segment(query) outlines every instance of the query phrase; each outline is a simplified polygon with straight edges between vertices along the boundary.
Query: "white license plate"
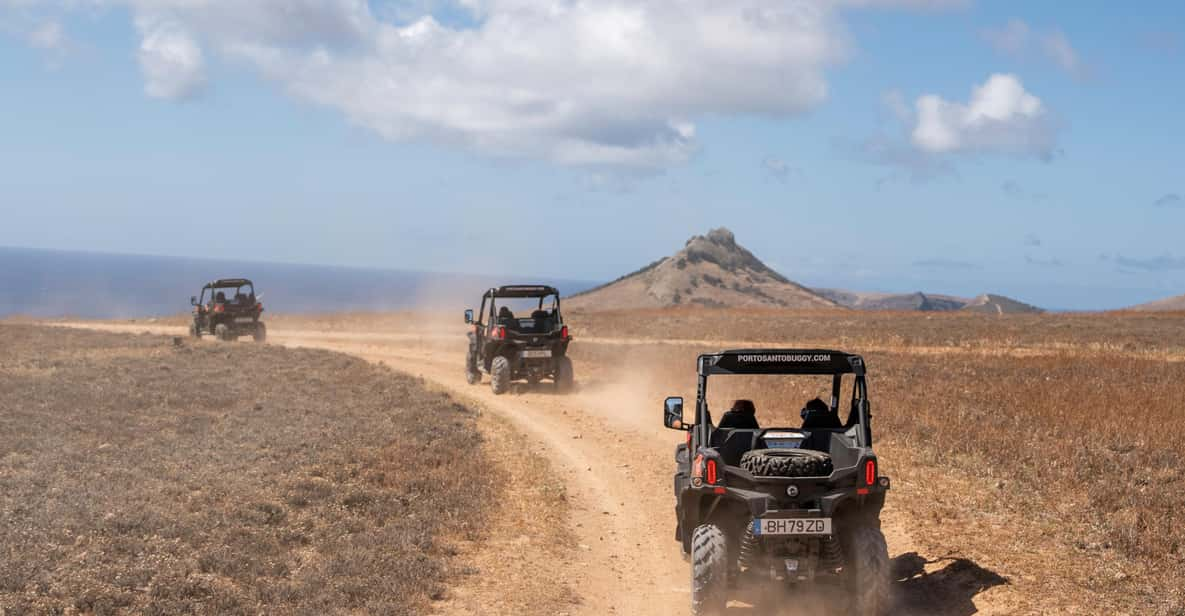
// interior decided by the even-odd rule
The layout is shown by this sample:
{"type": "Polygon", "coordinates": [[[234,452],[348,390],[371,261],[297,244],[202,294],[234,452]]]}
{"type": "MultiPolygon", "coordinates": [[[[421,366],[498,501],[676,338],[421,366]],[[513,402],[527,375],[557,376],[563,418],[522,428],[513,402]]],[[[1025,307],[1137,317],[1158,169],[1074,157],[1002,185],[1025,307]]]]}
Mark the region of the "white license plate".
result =
{"type": "Polygon", "coordinates": [[[235,323],[249,323],[253,322],[253,318],[249,317],[236,317],[234,320],[235,323]]]}
{"type": "Polygon", "coordinates": [[[545,349],[543,350],[525,350],[521,352],[522,358],[550,358],[553,352],[549,349],[545,349]]]}
{"type": "Polygon", "coordinates": [[[754,534],[758,536],[812,535],[832,535],[832,520],[828,518],[766,518],[753,520],[754,534]]]}

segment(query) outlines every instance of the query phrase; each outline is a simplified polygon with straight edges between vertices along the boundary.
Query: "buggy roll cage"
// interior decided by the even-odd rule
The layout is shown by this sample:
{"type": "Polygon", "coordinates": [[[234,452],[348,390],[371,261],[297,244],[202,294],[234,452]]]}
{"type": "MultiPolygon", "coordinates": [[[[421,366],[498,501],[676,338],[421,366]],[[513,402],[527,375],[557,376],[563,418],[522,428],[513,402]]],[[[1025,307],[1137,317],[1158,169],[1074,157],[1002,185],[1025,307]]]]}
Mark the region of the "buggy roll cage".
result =
{"type": "Polygon", "coordinates": [[[543,309],[545,300],[549,297],[554,297],[552,304],[552,311],[558,316],[560,312],[560,292],[554,287],[543,285],[509,285],[489,289],[483,294],[481,307],[477,315],[477,325],[485,325],[483,318],[489,317],[489,322],[493,323],[496,316],[494,312],[496,299],[503,298],[529,299],[534,297],[539,299],[538,309],[543,309]],[[486,308],[489,303],[488,315],[486,308]]]}
{"type": "Polygon", "coordinates": [[[707,405],[706,394],[708,377],[716,375],[833,375],[832,392],[830,405],[832,412],[838,412],[842,381],[844,374],[853,374],[855,378],[853,390],[853,410],[855,422],[848,427],[857,426],[856,435],[857,446],[868,447],[872,445],[869,404],[865,376],[865,363],[861,356],[837,351],[821,349],[738,349],[700,355],[697,360],[697,384],[696,421],[691,430],[698,430],[697,436],[702,443],[709,442],[711,426],[707,419],[707,405]]]}
{"type": "Polygon", "coordinates": [[[200,295],[196,300],[195,305],[204,304],[207,291],[224,288],[232,288],[237,289],[245,286],[249,287],[249,291],[248,295],[255,298],[255,292],[252,280],[241,278],[235,278],[233,279],[220,279],[207,283],[202,287],[200,295]]]}

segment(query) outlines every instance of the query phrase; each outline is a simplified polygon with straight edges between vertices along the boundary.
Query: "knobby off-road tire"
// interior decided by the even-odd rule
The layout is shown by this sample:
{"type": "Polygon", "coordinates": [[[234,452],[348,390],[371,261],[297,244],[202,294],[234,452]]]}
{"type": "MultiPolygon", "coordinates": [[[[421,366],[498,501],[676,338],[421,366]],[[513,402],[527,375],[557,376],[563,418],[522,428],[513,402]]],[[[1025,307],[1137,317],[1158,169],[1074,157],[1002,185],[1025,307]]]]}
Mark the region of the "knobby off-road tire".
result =
{"type": "Polygon", "coordinates": [[[465,369],[466,380],[469,385],[475,385],[481,382],[482,377],[480,371],[478,371],[475,358],[468,354],[466,358],[465,369]]]}
{"type": "Polygon", "coordinates": [[[556,367],[555,384],[558,391],[565,392],[571,391],[574,385],[574,373],[572,361],[569,357],[565,356],[559,359],[556,367]]]}
{"type": "Polygon", "coordinates": [[[829,455],[820,451],[801,449],[761,449],[745,452],[740,461],[741,467],[755,476],[768,477],[810,477],[829,476],[833,470],[833,464],[829,455]]]}
{"type": "Polygon", "coordinates": [[[889,613],[890,594],[889,589],[889,558],[885,539],[880,528],[872,523],[863,523],[841,534],[840,540],[845,559],[844,572],[848,602],[847,614],[854,616],[882,616],[889,613]]]}
{"type": "Polygon", "coordinates": [[[722,530],[714,524],[705,524],[697,527],[694,531],[691,543],[691,616],[719,616],[723,614],[727,599],[727,572],[728,568],[726,539],[722,530]]]}
{"type": "Polygon", "coordinates": [[[232,338],[228,326],[224,324],[219,324],[215,326],[215,335],[216,339],[223,341],[230,341],[232,338]]]}
{"type": "Polygon", "coordinates": [[[191,338],[200,339],[202,335],[201,331],[196,323],[191,323],[189,326],[189,335],[191,338]]]}
{"type": "Polygon", "coordinates": [[[262,322],[256,322],[253,334],[253,338],[255,342],[262,343],[266,341],[267,337],[267,330],[265,324],[262,322]]]}
{"type": "Polygon", "coordinates": [[[492,361],[490,370],[492,391],[497,395],[501,395],[509,390],[511,383],[511,371],[509,361],[505,356],[497,356],[492,361]]]}

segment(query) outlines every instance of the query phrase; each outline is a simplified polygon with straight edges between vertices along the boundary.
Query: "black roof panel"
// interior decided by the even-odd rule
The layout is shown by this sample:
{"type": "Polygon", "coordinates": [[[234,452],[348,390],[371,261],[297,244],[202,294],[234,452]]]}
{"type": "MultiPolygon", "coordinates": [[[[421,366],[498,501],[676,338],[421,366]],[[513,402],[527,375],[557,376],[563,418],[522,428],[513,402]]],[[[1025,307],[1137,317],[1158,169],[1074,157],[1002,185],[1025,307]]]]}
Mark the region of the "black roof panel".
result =
{"type": "Polygon", "coordinates": [[[700,373],[706,375],[729,374],[781,374],[792,375],[852,374],[863,375],[865,370],[863,359],[859,356],[838,351],[822,349],[738,349],[722,351],[718,353],[701,355],[699,365],[700,373]]]}
{"type": "Polygon", "coordinates": [[[493,297],[524,298],[542,297],[550,295],[558,295],[559,291],[553,287],[544,285],[509,285],[496,288],[492,288],[486,294],[493,297]]]}
{"type": "Polygon", "coordinates": [[[254,285],[249,279],[241,278],[231,278],[229,279],[219,279],[209,283],[207,283],[206,288],[235,287],[246,285],[254,285]]]}

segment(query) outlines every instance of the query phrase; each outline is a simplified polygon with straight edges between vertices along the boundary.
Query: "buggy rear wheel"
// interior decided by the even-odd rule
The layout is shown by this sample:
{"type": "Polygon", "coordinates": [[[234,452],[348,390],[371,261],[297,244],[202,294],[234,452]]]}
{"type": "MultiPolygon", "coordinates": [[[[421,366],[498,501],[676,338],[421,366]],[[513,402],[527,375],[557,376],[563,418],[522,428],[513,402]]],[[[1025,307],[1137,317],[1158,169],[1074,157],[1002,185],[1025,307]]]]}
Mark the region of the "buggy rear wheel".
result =
{"type": "Polygon", "coordinates": [[[497,395],[501,395],[509,390],[511,381],[511,371],[509,361],[505,356],[497,356],[492,361],[490,370],[492,391],[497,395]]]}
{"type": "Polygon", "coordinates": [[[267,328],[263,322],[256,322],[255,327],[253,334],[253,338],[255,342],[262,343],[266,341],[267,335],[267,328]]]}
{"type": "Polygon", "coordinates": [[[846,613],[856,616],[882,616],[889,613],[889,559],[885,539],[879,526],[865,522],[858,525],[841,534],[840,539],[845,559],[844,574],[846,578],[846,590],[849,604],[846,613]]]}
{"type": "Polygon", "coordinates": [[[559,358],[556,369],[555,382],[556,386],[559,391],[566,392],[570,391],[574,385],[574,374],[573,365],[569,357],[565,356],[559,358]]]}
{"type": "Polygon", "coordinates": [[[696,616],[718,616],[723,614],[727,599],[727,545],[724,533],[719,527],[713,524],[706,524],[696,527],[692,538],[691,557],[691,615],[696,616]]]}

